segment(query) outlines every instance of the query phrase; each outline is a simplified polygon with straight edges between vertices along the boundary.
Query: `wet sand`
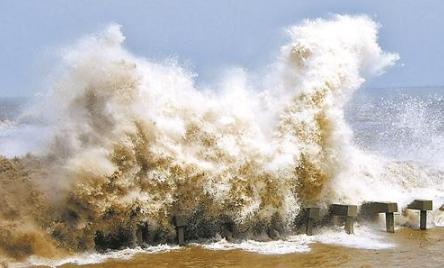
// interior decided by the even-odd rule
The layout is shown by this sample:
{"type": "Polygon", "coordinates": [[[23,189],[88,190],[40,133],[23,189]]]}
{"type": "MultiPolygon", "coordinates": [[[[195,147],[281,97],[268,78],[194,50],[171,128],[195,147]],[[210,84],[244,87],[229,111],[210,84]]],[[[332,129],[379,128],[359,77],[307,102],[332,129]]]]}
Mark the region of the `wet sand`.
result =
{"type": "MultiPolygon", "coordinates": [[[[280,255],[265,255],[238,250],[216,251],[204,249],[199,246],[189,246],[183,249],[164,253],[148,254],[139,254],[128,260],[119,260],[113,259],[103,263],[91,265],[86,265],[82,267],[148,267],[152,268],[169,267],[240,267],[244,268],[253,267],[272,267],[276,268],[299,267],[444,267],[444,255],[442,254],[444,246],[444,228],[435,228],[424,231],[405,229],[399,230],[394,234],[385,234],[381,231],[379,235],[383,235],[386,241],[398,245],[393,248],[381,250],[365,250],[317,243],[310,245],[311,251],[307,253],[296,253],[280,255]]],[[[76,265],[65,265],[61,267],[79,267],[76,265]]]]}

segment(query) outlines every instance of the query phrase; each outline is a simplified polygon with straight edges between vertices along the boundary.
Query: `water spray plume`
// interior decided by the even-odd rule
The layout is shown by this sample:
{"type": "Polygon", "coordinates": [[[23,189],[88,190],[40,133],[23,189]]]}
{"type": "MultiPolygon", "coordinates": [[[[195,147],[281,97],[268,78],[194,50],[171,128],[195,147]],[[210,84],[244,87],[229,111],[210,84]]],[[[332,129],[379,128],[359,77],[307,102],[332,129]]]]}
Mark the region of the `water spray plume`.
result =
{"type": "Polygon", "coordinates": [[[356,178],[373,176],[368,166],[358,163],[365,155],[353,146],[352,133],[344,118],[344,106],[368,76],[380,74],[399,59],[397,55],[383,52],[377,43],[377,25],[367,16],[336,16],[328,20],[309,20],[288,29],[289,43],[282,48],[271,80],[275,82],[271,88],[260,90],[252,88],[247,72],[238,72],[230,78],[222,92],[202,91],[195,87],[192,74],[174,62],[158,63],[131,55],[123,46],[124,38],[119,25],[111,25],[101,33],[84,38],[66,51],[63,61],[63,74],[50,91],[38,114],[41,121],[50,126],[52,131],[40,156],[29,156],[14,160],[1,159],[0,180],[1,205],[0,212],[0,253],[11,258],[22,259],[34,254],[46,256],[96,249],[129,247],[134,246],[134,232],[141,226],[146,229],[146,243],[172,242],[175,232],[170,216],[179,213],[186,215],[190,222],[188,235],[192,238],[215,236],[221,223],[232,222],[238,236],[248,238],[267,234],[271,225],[278,226],[282,233],[288,232],[302,205],[326,205],[339,200],[364,201],[352,192],[343,191],[341,185],[352,183],[358,192],[368,185],[364,182],[354,184],[356,178]]]}

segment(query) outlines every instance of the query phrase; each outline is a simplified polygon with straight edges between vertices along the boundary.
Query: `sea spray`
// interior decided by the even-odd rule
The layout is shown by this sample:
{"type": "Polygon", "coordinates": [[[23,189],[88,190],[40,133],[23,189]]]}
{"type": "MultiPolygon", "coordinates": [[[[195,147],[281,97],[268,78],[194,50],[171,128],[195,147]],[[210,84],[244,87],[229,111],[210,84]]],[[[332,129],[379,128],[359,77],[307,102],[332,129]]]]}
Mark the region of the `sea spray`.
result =
{"type": "Polygon", "coordinates": [[[36,117],[51,128],[43,154],[38,157],[29,156],[10,165],[31,165],[34,171],[10,175],[2,171],[2,186],[13,177],[28,187],[20,191],[27,203],[11,202],[18,197],[14,189],[3,187],[3,197],[12,216],[7,216],[5,208],[0,208],[2,237],[0,248],[2,254],[18,259],[34,254],[40,254],[40,239],[65,255],[72,251],[129,247],[136,246],[135,233],[142,228],[145,243],[172,242],[175,230],[170,217],[177,213],[185,214],[189,222],[187,234],[188,238],[212,237],[223,231],[221,226],[230,223],[237,238],[267,237],[273,229],[283,234],[291,232],[291,225],[301,206],[316,204],[324,207],[332,201],[347,200],[362,201],[365,195],[355,196],[355,192],[365,190],[366,182],[354,182],[359,177],[373,177],[368,167],[356,160],[367,157],[352,145],[352,134],[344,119],[344,105],[364,81],[364,76],[379,74],[398,59],[397,55],[383,52],[377,44],[377,25],[366,16],[336,16],[331,19],[307,21],[289,29],[290,43],[283,47],[271,79],[275,84],[270,88],[258,91],[251,87],[246,72],[231,81],[223,92],[201,91],[195,87],[192,74],[173,62],[160,63],[133,56],[122,47],[124,37],[118,25],[111,25],[102,33],[89,36],[67,50],[63,62],[64,73],[49,92],[36,117]],[[12,247],[7,241],[13,241],[30,226],[36,234],[12,247]],[[343,184],[353,184],[357,191],[344,191],[343,184]]]}

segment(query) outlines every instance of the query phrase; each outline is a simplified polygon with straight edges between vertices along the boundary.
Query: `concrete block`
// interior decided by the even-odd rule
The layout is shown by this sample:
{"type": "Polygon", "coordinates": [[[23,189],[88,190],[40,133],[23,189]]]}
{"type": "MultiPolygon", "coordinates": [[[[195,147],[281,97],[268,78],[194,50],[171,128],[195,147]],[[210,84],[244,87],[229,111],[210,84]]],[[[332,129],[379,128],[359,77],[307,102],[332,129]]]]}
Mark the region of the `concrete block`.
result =
{"type": "Polygon", "coordinates": [[[367,220],[372,221],[377,219],[377,214],[380,213],[385,213],[386,219],[386,231],[390,233],[394,233],[394,212],[398,212],[398,207],[397,203],[391,202],[365,202],[361,207],[360,211],[360,215],[363,219],[367,220]]]}
{"type": "Polygon", "coordinates": [[[180,246],[184,246],[185,244],[184,232],[184,228],[182,227],[178,227],[177,230],[177,235],[178,243],[180,246]]]}
{"type": "Polygon", "coordinates": [[[422,230],[426,230],[427,228],[427,210],[432,210],[433,208],[433,204],[432,200],[422,200],[416,199],[418,200],[415,200],[407,206],[408,209],[419,210],[420,210],[420,229],[422,230]]]}
{"type": "Polygon", "coordinates": [[[433,201],[431,200],[422,200],[416,199],[418,200],[415,200],[411,203],[409,204],[407,208],[409,209],[420,210],[433,210],[433,201]]]}
{"type": "Polygon", "coordinates": [[[177,231],[177,234],[178,244],[181,246],[185,245],[184,228],[186,225],[186,218],[184,215],[178,214],[176,215],[175,215],[174,219],[177,231]]]}
{"type": "Polygon", "coordinates": [[[226,241],[230,242],[233,241],[233,233],[226,228],[223,228],[222,235],[222,237],[226,239],[226,241]]]}
{"type": "Polygon", "coordinates": [[[394,213],[392,212],[387,212],[386,215],[386,231],[389,233],[393,233],[395,232],[394,225],[394,213]]]}
{"type": "Polygon", "coordinates": [[[330,208],[330,213],[334,215],[344,216],[349,217],[356,217],[357,215],[357,206],[355,205],[348,205],[336,204],[332,204],[330,208]]]}
{"type": "Polygon", "coordinates": [[[311,219],[315,221],[319,221],[320,219],[320,208],[314,207],[310,207],[308,208],[304,208],[305,217],[309,219],[311,219]]]}
{"type": "Polygon", "coordinates": [[[341,216],[346,218],[345,223],[345,229],[348,234],[353,234],[354,232],[354,223],[355,219],[357,216],[357,207],[356,205],[352,205],[332,204],[330,208],[330,213],[332,217],[337,216],[341,216]]]}
{"type": "Polygon", "coordinates": [[[186,217],[183,215],[178,214],[180,215],[175,215],[175,223],[176,227],[181,227],[186,226],[186,217]]]}
{"type": "Polygon", "coordinates": [[[345,229],[347,234],[354,234],[354,223],[355,217],[346,217],[345,225],[345,229]]]}
{"type": "Polygon", "coordinates": [[[304,210],[304,214],[306,226],[306,234],[308,235],[312,235],[313,233],[313,227],[314,223],[319,221],[320,219],[320,209],[316,207],[311,207],[309,208],[305,208],[304,210]]]}
{"type": "Polygon", "coordinates": [[[306,235],[310,235],[309,236],[313,235],[313,230],[314,220],[309,218],[307,218],[306,223],[306,232],[305,230],[306,235]]]}
{"type": "Polygon", "coordinates": [[[361,211],[364,213],[372,214],[377,213],[398,212],[398,207],[397,203],[391,202],[365,202],[361,207],[361,211]]]}
{"type": "Polygon", "coordinates": [[[427,226],[427,211],[425,210],[421,210],[420,213],[420,230],[425,230],[427,229],[426,224],[427,226]]]}

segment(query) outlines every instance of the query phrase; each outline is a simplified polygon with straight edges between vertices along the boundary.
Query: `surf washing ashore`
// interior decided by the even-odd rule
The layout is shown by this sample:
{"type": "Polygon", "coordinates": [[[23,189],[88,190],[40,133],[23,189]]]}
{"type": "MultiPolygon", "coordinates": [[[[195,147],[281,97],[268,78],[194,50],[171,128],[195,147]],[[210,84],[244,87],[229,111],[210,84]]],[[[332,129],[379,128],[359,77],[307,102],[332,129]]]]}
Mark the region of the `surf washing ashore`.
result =
{"type": "Polygon", "coordinates": [[[368,17],[338,15],[328,19],[309,20],[288,29],[288,41],[265,77],[259,79],[245,70],[235,69],[215,88],[196,88],[194,79],[195,75],[172,60],[156,62],[130,54],[123,46],[125,38],[119,25],[110,25],[102,32],[85,37],[66,50],[62,60],[61,74],[46,93],[13,112],[23,101],[0,108],[0,215],[0,259],[4,266],[57,265],[133,266],[167,267],[167,264],[188,267],[252,267],[260,260],[268,267],[319,266],[337,267],[384,266],[383,260],[414,267],[437,264],[435,257],[427,264],[415,261],[442,246],[444,212],[439,209],[444,203],[444,137],[443,133],[444,95],[442,88],[412,89],[360,89],[366,80],[383,73],[400,58],[397,54],[384,52],[377,43],[378,25],[368,17]],[[360,205],[368,201],[392,201],[398,204],[401,213],[395,215],[395,234],[385,233],[383,217],[376,223],[357,222],[353,235],[348,235],[338,226],[315,228],[313,237],[300,233],[297,219],[305,207],[319,207],[321,219],[328,214],[333,203],[360,205]],[[428,231],[409,230],[403,227],[418,227],[418,215],[412,210],[401,211],[417,198],[433,200],[434,209],[428,213],[428,231]],[[174,219],[178,214],[185,218],[185,239],[192,244],[185,249],[177,247],[174,219]],[[406,251],[413,254],[406,259],[406,251]]]}

